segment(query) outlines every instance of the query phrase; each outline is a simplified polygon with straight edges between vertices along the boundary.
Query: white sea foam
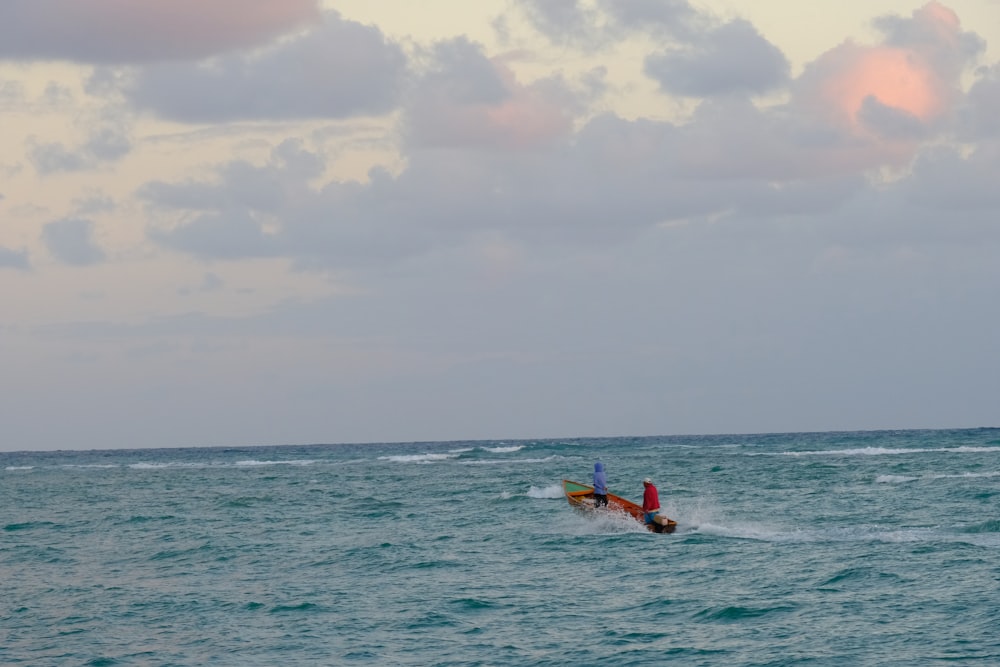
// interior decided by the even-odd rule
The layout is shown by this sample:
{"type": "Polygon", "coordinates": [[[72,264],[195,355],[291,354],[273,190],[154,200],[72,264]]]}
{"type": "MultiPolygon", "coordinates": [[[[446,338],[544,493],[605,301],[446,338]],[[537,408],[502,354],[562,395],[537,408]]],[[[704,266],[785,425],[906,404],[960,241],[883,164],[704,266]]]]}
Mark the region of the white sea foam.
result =
{"type": "Polygon", "coordinates": [[[207,467],[205,463],[183,462],[164,462],[158,463],[140,462],[138,463],[128,464],[127,467],[131,469],[141,470],[169,469],[174,468],[202,468],[207,467]]]}
{"type": "Polygon", "coordinates": [[[725,536],[782,543],[866,542],[899,543],[954,541],[939,529],[930,527],[892,528],[876,525],[859,525],[830,528],[779,530],[747,526],[734,529],[722,528],[717,531],[700,527],[698,531],[725,536]]]}
{"type": "Polygon", "coordinates": [[[510,453],[519,451],[525,447],[522,445],[518,445],[514,446],[508,446],[486,447],[482,447],[483,450],[493,453],[510,453]]]}
{"type": "Polygon", "coordinates": [[[531,486],[527,493],[528,497],[539,499],[560,499],[564,497],[564,492],[561,484],[555,484],[545,487],[541,487],[531,486]]]}
{"type": "MultiPolygon", "coordinates": [[[[318,462],[314,460],[260,460],[248,459],[230,463],[188,462],[178,461],[156,462],[142,462],[127,464],[128,468],[138,470],[183,469],[241,467],[257,467],[282,465],[295,466],[308,466],[318,462]]],[[[88,466],[92,467],[118,467],[116,466],[88,466]]]]}
{"type": "Polygon", "coordinates": [[[502,459],[491,459],[493,460],[475,459],[460,462],[465,465],[496,465],[525,464],[544,463],[553,461],[566,459],[566,457],[558,455],[553,455],[543,458],[502,459]]]}
{"type": "Polygon", "coordinates": [[[64,464],[59,467],[66,468],[79,468],[102,469],[110,469],[120,467],[116,464],[64,464]]]}
{"type": "Polygon", "coordinates": [[[32,470],[35,466],[6,466],[5,470],[9,471],[32,470]]]}
{"type": "Polygon", "coordinates": [[[985,472],[977,473],[969,472],[954,474],[937,474],[929,476],[932,479],[957,479],[990,478],[1000,476],[1000,472],[995,471],[991,472],[985,472]]]}
{"type": "Polygon", "coordinates": [[[772,541],[787,530],[768,523],[734,518],[719,508],[718,504],[711,498],[700,498],[678,503],[672,502],[666,503],[663,510],[668,516],[678,522],[677,533],[697,533],[730,538],[772,541]]]}
{"type": "Polygon", "coordinates": [[[697,533],[722,537],[741,539],[765,541],[777,541],[785,534],[781,530],[765,525],[746,522],[735,525],[710,521],[704,522],[691,522],[684,518],[679,518],[677,533],[697,533]]]}
{"type": "Polygon", "coordinates": [[[913,481],[919,478],[913,476],[895,475],[890,475],[881,475],[877,476],[875,482],[883,484],[895,484],[913,481]]]}
{"type": "Polygon", "coordinates": [[[402,455],[391,455],[378,457],[378,460],[389,461],[399,463],[413,463],[424,464],[457,458],[458,454],[450,453],[441,454],[433,453],[423,453],[425,454],[402,455]]]}
{"type": "Polygon", "coordinates": [[[284,465],[307,466],[317,462],[313,460],[252,460],[244,460],[236,462],[234,465],[238,467],[251,466],[261,466],[284,465]]]}
{"type": "Polygon", "coordinates": [[[962,447],[938,448],[890,448],[872,447],[830,450],[802,451],[764,452],[747,452],[748,456],[785,456],[798,457],[821,456],[873,456],[927,453],[987,453],[1000,452],[1000,447],[978,447],[960,446],[962,447]]]}
{"type": "MultiPolygon", "coordinates": [[[[944,479],[973,479],[992,478],[1000,476],[1000,472],[995,471],[989,472],[972,472],[945,474],[934,474],[925,476],[925,479],[935,480],[944,479]]],[[[914,476],[894,475],[880,475],[875,479],[876,483],[884,483],[888,484],[903,483],[917,480],[919,478],[914,476]]]]}
{"type": "Polygon", "coordinates": [[[566,525],[573,534],[580,535],[638,533],[645,534],[649,533],[646,527],[625,512],[605,511],[585,512],[573,511],[567,514],[566,525]]]}

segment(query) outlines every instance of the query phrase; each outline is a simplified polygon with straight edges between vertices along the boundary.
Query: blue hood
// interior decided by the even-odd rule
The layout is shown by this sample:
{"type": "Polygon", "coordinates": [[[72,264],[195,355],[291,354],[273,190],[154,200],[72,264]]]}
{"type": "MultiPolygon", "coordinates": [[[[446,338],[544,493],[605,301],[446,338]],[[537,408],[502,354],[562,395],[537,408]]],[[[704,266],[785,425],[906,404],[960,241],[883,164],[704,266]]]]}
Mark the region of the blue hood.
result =
{"type": "Polygon", "coordinates": [[[608,492],[606,474],[604,470],[604,464],[599,461],[594,464],[593,483],[595,493],[606,495],[608,492]]]}

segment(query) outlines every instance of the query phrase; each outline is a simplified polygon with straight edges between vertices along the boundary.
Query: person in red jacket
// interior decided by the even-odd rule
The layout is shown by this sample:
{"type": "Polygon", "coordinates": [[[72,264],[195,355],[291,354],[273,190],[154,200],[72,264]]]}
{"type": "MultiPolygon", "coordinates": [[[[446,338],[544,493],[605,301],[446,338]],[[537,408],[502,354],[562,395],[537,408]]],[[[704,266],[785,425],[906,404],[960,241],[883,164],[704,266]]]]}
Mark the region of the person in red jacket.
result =
{"type": "Polygon", "coordinates": [[[659,513],[660,507],[657,489],[650,478],[648,477],[643,480],[644,489],[643,502],[642,508],[644,513],[644,520],[647,525],[654,524],[656,515],[659,513]]]}

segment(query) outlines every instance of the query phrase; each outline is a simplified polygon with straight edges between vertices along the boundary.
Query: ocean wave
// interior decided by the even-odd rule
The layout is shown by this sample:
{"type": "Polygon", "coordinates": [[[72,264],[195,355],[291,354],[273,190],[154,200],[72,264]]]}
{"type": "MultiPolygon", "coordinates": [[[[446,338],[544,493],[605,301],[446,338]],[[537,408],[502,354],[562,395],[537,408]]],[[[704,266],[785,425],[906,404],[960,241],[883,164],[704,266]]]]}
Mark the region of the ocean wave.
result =
{"type": "Polygon", "coordinates": [[[913,476],[893,475],[885,474],[887,475],[879,475],[875,481],[876,483],[889,484],[903,483],[917,480],[918,478],[913,476]]]}
{"type": "Polygon", "coordinates": [[[767,526],[748,522],[738,525],[729,525],[712,521],[684,520],[672,516],[678,523],[678,533],[688,533],[730,538],[752,540],[768,542],[777,541],[784,535],[789,533],[767,526]]]}
{"type": "Polygon", "coordinates": [[[690,525],[690,532],[719,536],[768,542],[796,544],[805,543],[843,543],[858,542],[881,543],[917,543],[962,542],[970,541],[965,537],[955,534],[942,527],[916,527],[904,528],[876,525],[844,526],[833,528],[776,529],[749,524],[744,526],[726,526],[714,524],[690,525]]]}
{"type": "Polygon", "coordinates": [[[486,451],[493,453],[511,453],[519,451],[525,447],[522,445],[517,445],[513,446],[506,446],[484,447],[480,448],[486,451]]]}
{"type": "Polygon", "coordinates": [[[572,511],[568,509],[567,519],[562,525],[574,535],[612,534],[613,535],[634,533],[639,534],[651,534],[644,525],[625,512],[611,511],[589,512],[572,511]]]}
{"type": "Polygon", "coordinates": [[[529,497],[539,499],[555,499],[564,497],[564,492],[561,484],[553,484],[553,485],[542,487],[531,486],[526,495],[529,497]]]}
{"type": "Polygon", "coordinates": [[[287,465],[300,466],[308,466],[316,463],[316,461],[307,459],[301,460],[258,460],[250,459],[236,462],[234,465],[238,467],[259,466],[287,465]]]}
{"type": "Polygon", "coordinates": [[[747,456],[784,456],[797,457],[820,456],[875,456],[926,453],[991,453],[1000,452],[1000,447],[982,447],[960,446],[961,447],[937,448],[893,448],[871,447],[829,450],[768,452],[748,452],[747,456]]]}
{"type": "Polygon", "coordinates": [[[453,459],[458,458],[458,453],[447,453],[443,454],[435,453],[425,453],[421,454],[401,455],[390,455],[378,457],[378,460],[399,463],[413,463],[424,464],[453,459]]]}
{"type": "Polygon", "coordinates": [[[17,471],[30,470],[34,469],[34,466],[8,466],[4,468],[7,471],[17,471]]]}
{"type": "Polygon", "coordinates": [[[984,478],[990,478],[1000,476],[1000,472],[993,471],[991,472],[986,472],[976,473],[970,472],[950,474],[936,474],[931,476],[931,479],[961,479],[984,478]]]}
{"type": "Polygon", "coordinates": [[[1000,533],[1000,520],[991,519],[980,523],[962,528],[960,532],[973,534],[982,533],[1000,533]]]}
{"type": "Polygon", "coordinates": [[[204,468],[209,464],[193,462],[137,462],[139,463],[126,464],[128,468],[136,470],[152,470],[178,468],[204,468]]]}
{"type": "Polygon", "coordinates": [[[559,460],[564,460],[566,457],[558,455],[553,455],[542,458],[502,459],[496,460],[482,460],[484,459],[463,461],[461,463],[467,465],[500,465],[526,463],[544,463],[559,460]]]}
{"type": "Polygon", "coordinates": [[[750,619],[755,619],[776,613],[783,614],[795,612],[798,608],[793,605],[773,605],[769,606],[731,606],[707,608],[693,615],[694,618],[700,621],[706,621],[727,623],[740,622],[750,619]]]}
{"type": "Polygon", "coordinates": [[[118,464],[63,464],[58,467],[65,468],[94,469],[112,469],[120,467],[118,464]]]}

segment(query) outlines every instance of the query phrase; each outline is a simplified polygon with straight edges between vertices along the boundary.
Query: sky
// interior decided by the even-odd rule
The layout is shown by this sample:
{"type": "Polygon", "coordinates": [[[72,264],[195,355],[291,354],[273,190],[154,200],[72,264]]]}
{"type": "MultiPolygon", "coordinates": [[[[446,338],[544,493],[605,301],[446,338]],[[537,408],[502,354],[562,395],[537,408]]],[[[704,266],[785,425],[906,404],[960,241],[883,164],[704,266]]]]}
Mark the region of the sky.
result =
{"type": "Polygon", "coordinates": [[[782,0],[325,0],[6,0],[0,11],[0,451],[979,427],[1000,422],[1000,0],[786,2],[782,0]]]}

